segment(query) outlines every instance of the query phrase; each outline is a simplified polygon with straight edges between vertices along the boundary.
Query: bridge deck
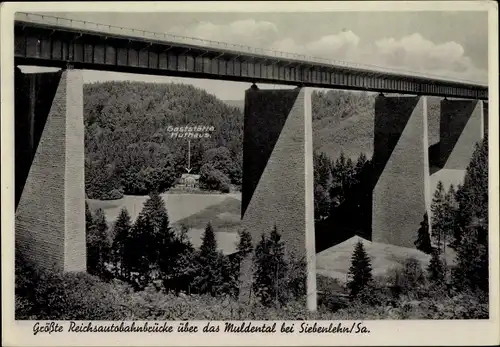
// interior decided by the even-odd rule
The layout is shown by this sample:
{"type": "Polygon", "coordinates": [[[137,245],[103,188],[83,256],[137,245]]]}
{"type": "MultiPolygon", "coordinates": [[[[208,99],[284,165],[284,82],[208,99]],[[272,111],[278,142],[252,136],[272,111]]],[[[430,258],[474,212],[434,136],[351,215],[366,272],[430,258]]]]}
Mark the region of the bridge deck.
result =
{"type": "Polygon", "coordinates": [[[162,34],[138,30],[48,16],[18,13],[15,22],[15,65],[30,65],[60,67],[65,67],[69,64],[76,68],[146,74],[264,83],[358,90],[417,95],[429,95],[476,99],[488,99],[488,87],[456,80],[444,80],[433,77],[414,74],[410,75],[379,67],[368,67],[301,55],[166,34],[162,34]]]}

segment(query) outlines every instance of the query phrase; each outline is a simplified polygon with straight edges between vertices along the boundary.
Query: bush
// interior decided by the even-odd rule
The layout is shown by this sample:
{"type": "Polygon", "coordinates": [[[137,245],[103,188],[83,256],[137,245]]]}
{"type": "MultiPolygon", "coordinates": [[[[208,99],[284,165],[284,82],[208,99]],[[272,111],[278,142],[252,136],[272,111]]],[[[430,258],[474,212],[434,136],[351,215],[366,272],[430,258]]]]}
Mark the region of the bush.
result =
{"type": "Polygon", "coordinates": [[[373,284],[366,286],[360,291],[356,297],[355,301],[359,302],[361,304],[371,306],[373,307],[378,306],[388,306],[386,305],[394,306],[394,301],[392,297],[388,291],[383,287],[379,287],[373,284]]]}
{"type": "Polygon", "coordinates": [[[387,276],[387,281],[392,290],[396,295],[412,293],[414,296],[419,297],[427,295],[421,291],[426,284],[426,279],[424,270],[423,270],[419,261],[413,258],[407,258],[401,266],[395,267],[389,270],[387,276]]]}
{"type": "Polygon", "coordinates": [[[206,164],[201,167],[200,172],[200,178],[199,180],[201,189],[211,190],[215,190],[220,191],[227,194],[230,190],[230,181],[228,177],[221,171],[215,168],[210,164],[206,164]]]}
{"type": "Polygon", "coordinates": [[[96,277],[83,273],[66,273],[62,274],[53,274],[43,276],[37,288],[35,288],[34,298],[36,303],[38,319],[51,320],[116,320],[125,319],[126,315],[122,299],[114,289],[112,285],[102,282],[96,277]]]}
{"type": "Polygon", "coordinates": [[[96,277],[83,273],[65,273],[44,271],[37,269],[21,257],[16,257],[16,289],[15,312],[16,319],[45,320],[118,320],[125,319],[128,314],[125,309],[123,297],[113,284],[109,284],[101,281],[96,277]]]}

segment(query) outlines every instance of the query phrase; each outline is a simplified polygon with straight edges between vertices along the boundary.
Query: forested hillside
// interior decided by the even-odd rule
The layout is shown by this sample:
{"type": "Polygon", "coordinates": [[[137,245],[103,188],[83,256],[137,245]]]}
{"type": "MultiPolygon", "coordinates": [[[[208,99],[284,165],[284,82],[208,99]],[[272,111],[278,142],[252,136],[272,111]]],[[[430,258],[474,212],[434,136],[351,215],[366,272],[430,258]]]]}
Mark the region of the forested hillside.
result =
{"type": "MultiPolygon", "coordinates": [[[[340,157],[341,152],[354,160],[363,152],[369,159],[373,153],[374,119],[375,109],[374,105],[376,94],[352,93],[341,91],[329,91],[325,93],[314,93],[312,102],[313,112],[313,136],[314,146],[317,152],[325,152],[333,161],[340,157]]],[[[428,134],[430,146],[439,141],[440,98],[432,97],[427,97],[428,134]]]]}
{"type": "MultiPolygon", "coordinates": [[[[84,92],[85,135],[86,155],[86,190],[88,198],[99,199],[116,199],[125,194],[145,195],[152,190],[166,191],[186,169],[187,163],[188,142],[186,138],[172,138],[168,126],[213,126],[214,130],[209,138],[191,139],[191,150],[190,165],[193,173],[201,174],[200,181],[203,189],[229,191],[229,184],[239,185],[241,181],[243,130],[243,101],[234,100],[223,102],[204,90],[185,84],[163,84],[132,82],[105,82],[85,85],[84,92]]],[[[355,161],[362,152],[370,159],[373,146],[374,94],[331,91],[314,91],[312,96],[313,136],[315,151],[335,160],[340,157],[341,152],[355,161]]],[[[438,133],[439,110],[437,100],[429,99],[429,120],[430,144],[436,142],[438,133]]]]}
{"type": "Polygon", "coordinates": [[[191,156],[190,165],[194,173],[205,172],[206,179],[209,183],[215,179],[223,180],[227,185],[226,179],[238,184],[241,178],[242,142],[242,134],[243,120],[241,111],[237,108],[228,106],[214,96],[190,85],[176,84],[161,84],[130,82],[108,82],[84,85],[84,99],[86,162],[86,190],[88,198],[105,199],[119,198],[123,194],[145,194],[154,189],[161,191],[168,189],[187,167],[188,140],[184,138],[172,138],[168,130],[168,126],[213,126],[214,130],[209,138],[197,138],[191,140],[191,156]]]}

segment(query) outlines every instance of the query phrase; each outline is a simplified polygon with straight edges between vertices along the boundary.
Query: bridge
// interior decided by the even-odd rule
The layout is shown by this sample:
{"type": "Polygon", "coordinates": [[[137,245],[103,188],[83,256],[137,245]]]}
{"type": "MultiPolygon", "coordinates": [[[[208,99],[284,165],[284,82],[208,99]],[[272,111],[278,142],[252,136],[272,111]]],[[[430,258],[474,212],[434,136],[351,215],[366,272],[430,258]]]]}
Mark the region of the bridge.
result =
{"type": "Polygon", "coordinates": [[[77,69],[101,70],[121,72],[187,77],[257,83],[294,85],[307,87],[334,88],[417,95],[427,95],[473,99],[487,99],[488,87],[457,80],[444,80],[436,76],[410,75],[399,70],[356,64],[350,64],[321,58],[199,39],[117,27],[89,22],[72,20],[49,16],[24,13],[17,13],[15,24],[15,64],[20,65],[33,65],[65,68],[68,64],[77,69]]]}
{"type": "MultiPolygon", "coordinates": [[[[16,248],[42,266],[62,271],[86,271],[84,162],[83,87],[81,69],[258,83],[291,85],[289,90],[261,90],[254,84],[245,94],[243,153],[242,226],[258,241],[263,230],[270,230],[276,222],[291,257],[306,260],[308,307],[313,311],[316,306],[315,253],[328,245],[328,239],[315,234],[314,208],[311,87],[379,92],[375,102],[372,204],[371,240],[406,247],[413,247],[414,236],[426,211],[430,216],[431,178],[436,172],[450,171],[464,173],[476,144],[487,131],[488,109],[488,87],[468,82],[374,67],[343,63],[320,58],[137,30],[34,14],[17,13],[15,23],[15,55],[16,248]],[[440,142],[432,147],[428,144],[427,96],[445,97],[441,102],[440,142]],[[24,65],[61,68],[59,72],[23,74],[18,67],[24,65]]],[[[243,279],[251,273],[244,270],[243,279]]]]}

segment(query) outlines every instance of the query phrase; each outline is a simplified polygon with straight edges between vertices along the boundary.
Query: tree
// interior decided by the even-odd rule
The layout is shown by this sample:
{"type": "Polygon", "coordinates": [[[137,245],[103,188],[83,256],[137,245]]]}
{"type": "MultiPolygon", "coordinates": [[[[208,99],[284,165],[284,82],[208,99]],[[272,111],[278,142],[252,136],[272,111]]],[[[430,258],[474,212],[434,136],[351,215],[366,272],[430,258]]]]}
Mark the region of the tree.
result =
{"type": "Polygon", "coordinates": [[[131,273],[130,281],[136,289],[144,289],[150,282],[154,275],[153,272],[155,266],[150,261],[151,257],[149,252],[152,240],[150,232],[153,227],[149,218],[148,219],[142,212],[137,218],[132,228],[131,236],[126,244],[128,268],[130,269],[131,273]]]}
{"type": "Polygon", "coordinates": [[[88,234],[90,230],[94,225],[93,216],[88,204],[86,200],[85,205],[85,212],[86,230],[87,234],[88,234]]]}
{"type": "Polygon", "coordinates": [[[395,268],[395,276],[393,279],[393,283],[394,287],[398,289],[402,293],[408,294],[417,290],[422,287],[425,282],[425,274],[423,270],[419,261],[412,257],[408,257],[410,258],[405,259],[402,266],[395,268]]]}
{"type": "Polygon", "coordinates": [[[222,172],[213,167],[211,164],[204,164],[200,170],[200,177],[199,182],[202,189],[212,190],[216,190],[220,191],[227,194],[230,190],[230,182],[228,177],[222,172]]]}
{"type": "Polygon", "coordinates": [[[441,253],[443,248],[443,234],[445,231],[444,221],[445,209],[445,194],[444,187],[442,181],[439,181],[435,192],[433,198],[431,206],[432,216],[431,220],[432,222],[432,235],[437,246],[438,253],[441,253]]]}
{"type": "Polygon", "coordinates": [[[163,260],[161,258],[169,256],[166,251],[172,242],[174,236],[174,232],[169,225],[169,220],[164,200],[161,197],[156,191],[153,191],[145,203],[139,217],[148,220],[147,225],[148,229],[143,229],[142,234],[145,244],[145,251],[147,252],[147,256],[153,268],[157,268],[163,260]]]}
{"type": "Polygon", "coordinates": [[[253,290],[256,296],[260,299],[261,303],[269,307],[273,301],[273,297],[269,290],[272,288],[272,276],[270,268],[270,242],[265,233],[262,233],[261,238],[255,248],[254,260],[255,268],[253,284],[253,290]]]}
{"type": "Polygon", "coordinates": [[[164,250],[163,254],[170,255],[161,258],[163,262],[159,265],[162,272],[164,288],[168,290],[173,290],[177,293],[183,291],[190,292],[194,277],[196,273],[195,255],[194,248],[188,237],[188,228],[182,225],[180,232],[173,239],[168,248],[164,250]]]}
{"type": "Polygon", "coordinates": [[[320,220],[326,218],[329,214],[331,202],[329,190],[332,184],[332,171],[331,162],[324,152],[318,154],[314,151],[313,155],[314,175],[314,195],[315,215],[315,219],[320,220]]]}
{"type": "Polygon", "coordinates": [[[112,246],[112,251],[115,276],[120,277],[127,279],[130,277],[130,270],[128,266],[130,262],[127,258],[128,254],[127,246],[130,246],[129,240],[132,226],[130,216],[126,208],[122,208],[115,223],[114,228],[114,238],[112,246]]]}
{"type": "Polygon", "coordinates": [[[488,251],[486,247],[478,242],[479,233],[476,227],[471,226],[466,231],[457,252],[457,262],[453,272],[453,285],[460,290],[470,290],[474,291],[479,289],[486,293],[488,292],[489,279],[488,262],[488,251]]]}
{"type": "Polygon", "coordinates": [[[365,250],[362,242],[359,240],[354,249],[351,260],[351,265],[349,269],[349,273],[350,279],[347,284],[350,294],[351,299],[354,299],[360,291],[371,284],[372,280],[372,274],[371,261],[365,250]]]}
{"type": "Polygon", "coordinates": [[[202,244],[200,248],[197,260],[197,275],[195,279],[195,285],[201,293],[208,293],[214,296],[218,295],[221,288],[223,279],[222,276],[222,255],[217,250],[217,242],[215,237],[215,233],[210,223],[208,223],[205,229],[205,231],[202,237],[202,244]]]}
{"type": "Polygon", "coordinates": [[[357,179],[358,173],[353,162],[351,158],[346,156],[342,151],[339,157],[331,167],[332,179],[332,184],[330,192],[332,201],[338,201],[338,204],[342,203],[349,195],[353,188],[359,183],[357,179]]]}
{"type": "Polygon", "coordinates": [[[433,249],[431,243],[429,232],[429,224],[427,211],[424,215],[423,220],[420,224],[420,228],[418,230],[417,240],[414,243],[417,249],[427,254],[431,254],[433,249]]]}
{"type": "Polygon", "coordinates": [[[323,187],[327,187],[331,185],[331,179],[332,181],[331,172],[331,163],[329,159],[324,152],[318,154],[315,152],[313,153],[314,175],[314,179],[315,185],[319,185],[323,187]]]}
{"type": "Polygon", "coordinates": [[[221,172],[229,178],[232,172],[233,162],[230,151],[226,147],[222,147],[213,148],[208,150],[204,153],[203,158],[202,165],[209,164],[215,169],[221,172]]]}
{"type": "Polygon", "coordinates": [[[284,302],[287,298],[286,292],[283,290],[283,286],[286,285],[285,280],[288,270],[288,265],[285,259],[285,250],[284,243],[281,239],[281,235],[278,231],[276,224],[270,234],[270,244],[271,256],[273,260],[272,265],[272,269],[274,273],[274,286],[273,290],[275,299],[275,304],[277,305],[284,302]]]}
{"type": "Polygon", "coordinates": [[[468,216],[468,222],[470,223],[474,217],[475,219],[487,221],[488,217],[488,139],[486,135],[485,137],[481,142],[476,145],[471,161],[467,167],[462,189],[466,198],[461,201],[462,202],[461,207],[468,216]]]}
{"type": "Polygon", "coordinates": [[[86,244],[87,242],[87,271],[91,274],[104,278],[107,276],[106,262],[108,262],[111,245],[110,238],[108,232],[108,227],[105,215],[102,209],[98,209],[95,214],[94,219],[94,223],[87,234],[86,244]]]}
{"type": "Polygon", "coordinates": [[[328,217],[330,211],[331,205],[330,195],[326,189],[321,185],[316,185],[314,188],[314,199],[315,213],[314,215],[316,220],[321,220],[328,217]]]}
{"type": "Polygon", "coordinates": [[[442,286],[445,282],[445,272],[444,265],[441,259],[441,256],[436,248],[432,253],[431,259],[427,268],[427,275],[428,279],[432,284],[436,286],[442,286]]]}
{"type": "Polygon", "coordinates": [[[270,234],[269,238],[263,233],[260,240],[255,249],[254,259],[255,267],[253,287],[255,294],[260,300],[263,305],[268,306],[278,306],[286,302],[288,298],[288,292],[283,288],[286,284],[285,278],[288,270],[288,266],[285,259],[284,246],[276,226],[275,226],[270,234]]]}
{"type": "Polygon", "coordinates": [[[226,294],[234,298],[237,298],[239,294],[239,275],[240,265],[238,260],[221,254],[222,262],[222,269],[221,267],[222,278],[221,293],[226,294]]]}
{"type": "Polygon", "coordinates": [[[464,190],[460,184],[457,187],[455,195],[455,199],[457,206],[456,210],[456,214],[455,227],[453,231],[453,240],[450,245],[453,249],[457,250],[461,243],[462,235],[469,221],[469,217],[467,213],[463,207],[465,202],[466,196],[464,190]]]}
{"type": "Polygon", "coordinates": [[[456,264],[453,274],[453,282],[455,287],[461,290],[479,290],[488,294],[489,284],[488,234],[488,142],[486,137],[478,144],[477,144],[470,163],[467,169],[463,184],[457,192],[458,208],[458,216],[463,228],[460,243],[458,247],[456,259],[456,264]]]}
{"type": "Polygon", "coordinates": [[[239,232],[239,243],[238,241],[237,249],[238,253],[244,256],[248,255],[248,254],[252,253],[253,249],[252,238],[251,234],[247,231],[243,230],[239,232]]]}
{"type": "Polygon", "coordinates": [[[162,266],[166,263],[163,258],[172,256],[166,250],[171,242],[174,234],[169,225],[168,215],[165,207],[165,203],[157,191],[153,191],[144,204],[142,209],[133,226],[131,234],[126,244],[128,268],[131,270],[131,281],[136,288],[145,288],[153,280],[160,279],[163,270],[162,266]]]}
{"type": "Polygon", "coordinates": [[[355,174],[357,181],[359,181],[362,171],[365,167],[368,161],[366,156],[365,153],[361,153],[357,160],[355,167],[355,174]]]}
{"type": "Polygon", "coordinates": [[[410,257],[404,261],[403,269],[403,273],[406,279],[407,283],[409,289],[415,288],[424,284],[425,280],[425,275],[420,263],[417,259],[410,257]]]}
{"type": "Polygon", "coordinates": [[[235,257],[234,257],[237,264],[238,274],[241,270],[242,262],[246,260],[253,251],[253,247],[252,238],[251,234],[247,230],[242,230],[238,231],[239,237],[239,241],[237,245],[237,251],[235,257]]]}
{"type": "Polygon", "coordinates": [[[442,229],[443,250],[443,254],[446,270],[446,247],[449,239],[448,236],[453,236],[455,228],[458,228],[457,221],[457,208],[455,199],[456,193],[453,185],[451,185],[449,189],[446,193],[444,197],[442,215],[442,219],[439,224],[440,224],[442,229]]]}

